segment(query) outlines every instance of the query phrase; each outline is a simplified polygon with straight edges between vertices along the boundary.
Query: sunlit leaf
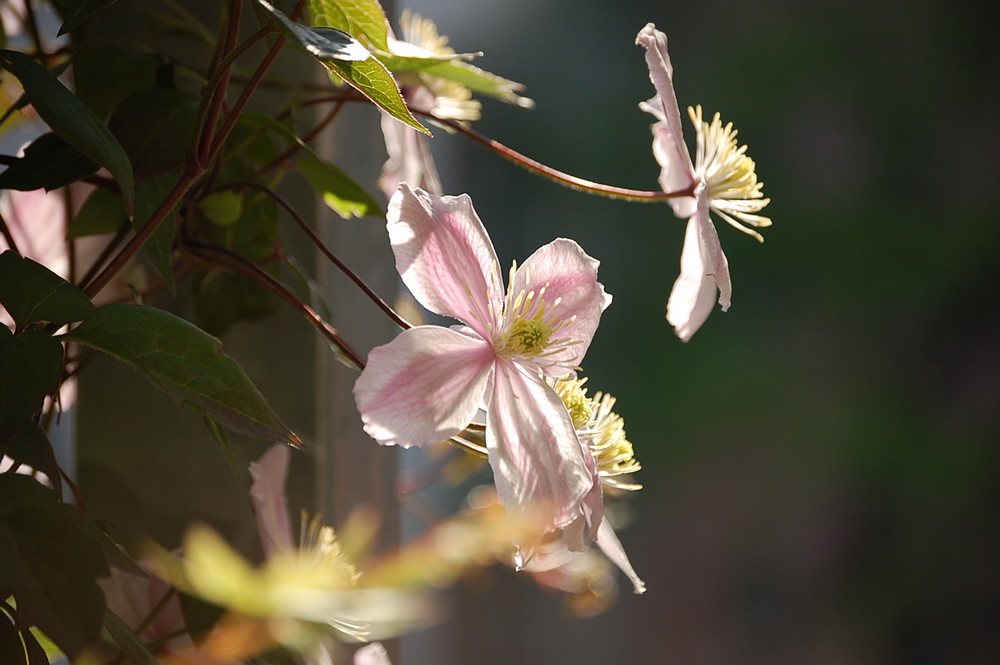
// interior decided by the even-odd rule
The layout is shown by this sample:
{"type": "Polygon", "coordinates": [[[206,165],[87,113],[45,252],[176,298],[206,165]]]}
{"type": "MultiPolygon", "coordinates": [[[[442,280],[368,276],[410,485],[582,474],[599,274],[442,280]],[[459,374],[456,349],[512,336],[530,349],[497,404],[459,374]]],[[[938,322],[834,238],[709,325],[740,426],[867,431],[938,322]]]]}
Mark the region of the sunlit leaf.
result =
{"type": "Polygon", "coordinates": [[[370,46],[383,52],[387,52],[388,21],[380,4],[375,0],[308,0],[307,5],[313,25],[336,28],[355,36],[370,46]]]}
{"type": "Polygon", "coordinates": [[[70,91],[51,73],[25,54],[8,50],[0,50],[0,66],[9,71],[21,82],[28,99],[40,116],[51,128],[71,145],[92,160],[108,169],[115,177],[122,191],[127,210],[131,211],[134,198],[134,188],[132,167],[123,149],[109,130],[86,105],[70,91]]]}
{"type": "Polygon", "coordinates": [[[0,301],[10,314],[19,328],[38,322],[63,324],[80,320],[93,310],[93,305],[83,292],[42,265],[30,259],[21,257],[11,250],[0,253],[0,301]]]}
{"type": "Polygon", "coordinates": [[[462,84],[474,92],[498,98],[503,101],[524,108],[532,108],[536,105],[533,100],[518,94],[524,90],[524,85],[481,69],[467,62],[452,60],[447,62],[433,63],[420,69],[424,72],[462,84]]]}
{"type": "Polygon", "coordinates": [[[301,171],[316,192],[320,194],[325,204],[344,219],[382,214],[382,208],[364,189],[337,167],[313,154],[307,153],[300,163],[301,171]]]}
{"type": "Polygon", "coordinates": [[[357,90],[387,113],[404,123],[430,136],[429,131],[412,116],[403,100],[396,83],[388,69],[359,42],[348,34],[337,29],[326,27],[312,28],[292,21],[265,0],[258,0],[305,49],[341,80],[357,90]],[[350,44],[343,43],[344,36],[352,40],[350,44]]]}
{"type": "Polygon", "coordinates": [[[218,340],[190,323],[167,312],[149,306],[116,304],[99,307],[66,337],[71,340],[105,352],[129,364],[155,385],[181,401],[191,405],[234,431],[261,438],[279,441],[297,447],[302,447],[300,439],[286,427],[239,365],[231,358],[223,354],[218,340]]]}

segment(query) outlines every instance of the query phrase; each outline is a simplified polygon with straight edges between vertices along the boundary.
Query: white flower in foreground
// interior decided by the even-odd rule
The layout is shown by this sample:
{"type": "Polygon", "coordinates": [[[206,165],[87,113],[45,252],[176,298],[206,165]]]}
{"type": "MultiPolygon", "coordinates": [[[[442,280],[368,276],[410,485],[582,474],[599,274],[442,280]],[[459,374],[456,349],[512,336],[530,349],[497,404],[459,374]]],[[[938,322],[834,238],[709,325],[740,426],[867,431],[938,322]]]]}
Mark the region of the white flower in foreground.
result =
{"type": "Polygon", "coordinates": [[[415,298],[432,312],[460,320],[464,327],[419,326],[405,331],[388,344],[374,349],[353,391],[367,432],[382,445],[421,446],[438,443],[460,433],[473,419],[482,404],[487,410],[486,444],[499,496],[507,510],[534,507],[550,510],[554,528],[564,528],[582,518],[591,533],[599,520],[584,500],[593,489],[592,459],[585,453],[567,410],[546,379],[572,375],[584,356],[610,298],[597,280],[597,263],[572,240],[558,239],[538,249],[520,268],[512,269],[506,296],[494,247],[468,196],[438,197],[403,184],[390,201],[386,222],[399,274],[415,298]]]}
{"type": "Polygon", "coordinates": [[[670,203],[677,217],[688,219],[681,259],[681,272],[671,292],[667,308],[667,319],[682,340],[687,341],[702,325],[712,310],[716,296],[723,312],[729,308],[731,300],[731,281],[727,261],[710,215],[711,210],[732,226],[762,241],[762,236],[754,229],[771,226],[771,219],[757,214],[770,202],[762,194],[763,183],[757,180],[754,163],[746,154],[746,146],[738,146],[732,123],[723,126],[718,113],[709,124],[703,120],[701,107],[689,108],[689,115],[696,131],[697,145],[694,166],[684,143],[679,110],[672,82],[672,67],[667,50],[667,37],[650,22],[637,34],[636,43],[646,49],[646,60],[656,95],[648,101],[640,103],[640,108],[656,117],[657,121],[653,126],[653,152],[661,168],[659,183],[664,192],[670,193],[688,190],[694,195],[671,199],[670,203]]]}

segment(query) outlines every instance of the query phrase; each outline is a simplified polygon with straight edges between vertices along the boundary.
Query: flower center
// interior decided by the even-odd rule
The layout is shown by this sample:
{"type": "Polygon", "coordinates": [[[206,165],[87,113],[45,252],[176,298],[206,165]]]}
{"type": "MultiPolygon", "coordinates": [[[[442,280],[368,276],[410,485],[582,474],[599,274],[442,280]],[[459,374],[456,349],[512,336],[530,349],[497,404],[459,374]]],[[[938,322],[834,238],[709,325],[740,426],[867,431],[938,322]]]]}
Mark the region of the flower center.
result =
{"type": "MultiPolygon", "coordinates": [[[[508,291],[504,306],[502,327],[494,339],[494,349],[499,357],[508,360],[515,358],[540,358],[558,353],[574,342],[568,338],[554,338],[555,333],[575,320],[575,316],[563,319],[554,311],[562,300],[558,298],[550,303],[544,299],[548,284],[537,290],[523,290],[515,295],[508,291]]],[[[510,272],[509,285],[514,282],[517,267],[515,262],[510,272]]]]}
{"type": "Polygon", "coordinates": [[[770,199],[764,198],[762,191],[763,183],[757,180],[754,161],[746,155],[747,145],[738,146],[736,139],[738,133],[730,122],[722,126],[720,114],[716,112],[711,123],[704,122],[701,105],[688,109],[689,116],[695,127],[697,140],[695,169],[705,181],[708,191],[709,205],[720,217],[739,230],[763,241],[763,237],[756,231],[747,227],[764,228],[772,225],[769,218],[756,214],[769,204],[770,199]]]}

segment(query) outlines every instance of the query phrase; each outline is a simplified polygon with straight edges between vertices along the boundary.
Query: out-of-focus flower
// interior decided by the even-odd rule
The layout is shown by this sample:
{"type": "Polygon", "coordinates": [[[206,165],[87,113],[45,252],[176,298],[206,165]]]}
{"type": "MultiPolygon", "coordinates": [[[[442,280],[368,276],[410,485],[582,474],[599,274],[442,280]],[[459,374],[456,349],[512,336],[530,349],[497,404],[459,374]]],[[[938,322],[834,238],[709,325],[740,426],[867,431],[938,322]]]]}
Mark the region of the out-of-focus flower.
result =
{"type": "Polygon", "coordinates": [[[484,404],[487,412],[486,443],[499,495],[508,511],[542,506],[551,511],[552,526],[565,529],[582,518],[585,530],[592,535],[601,518],[585,500],[595,487],[592,456],[586,455],[565,405],[545,379],[573,375],[588,347],[604,310],[612,300],[597,280],[597,263],[572,240],[558,239],[537,250],[520,268],[512,268],[506,296],[494,247],[468,196],[440,197],[402,185],[390,201],[387,224],[399,274],[416,299],[433,312],[460,320],[464,327],[419,326],[405,331],[388,344],[374,349],[353,391],[367,432],[382,445],[423,446],[440,442],[461,432],[484,404]]]}
{"type": "MultiPolygon", "coordinates": [[[[388,155],[378,183],[388,200],[402,181],[437,195],[444,193],[426,136],[399,122],[387,114],[382,114],[381,125],[388,155]]],[[[420,71],[406,71],[395,74],[409,109],[430,114],[438,118],[466,123],[478,120],[481,114],[481,103],[473,98],[471,90],[461,83],[420,71]]],[[[440,58],[456,57],[456,52],[448,44],[448,38],[439,34],[433,21],[404,9],[400,19],[402,39],[397,39],[390,34],[388,40],[390,51],[395,57],[440,58]]]]}
{"type": "MultiPolygon", "coordinates": [[[[178,595],[165,581],[152,574],[142,575],[124,571],[112,565],[109,577],[97,579],[109,608],[146,643],[160,643],[165,641],[167,650],[173,650],[192,644],[187,633],[178,595]]],[[[141,568],[148,562],[139,562],[141,568]]]]}
{"type": "Polygon", "coordinates": [[[636,43],[646,49],[646,63],[657,95],[640,105],[641,109],[653,115],[658,121],[652,126],[654,155],[661,167],[660,186],[667,193],[690,191],[692,195],[670,199],[676,216],[688,220],[681,258],[681,272],[672,289],[667,306],[667,319],[682,340],[687,341],[702,325],[712,310],[716,296],[723,312],[729,308],[731,301],[731,281],[727,261],[710,215],[711,210],[732,226],[762,241],[762,236],[754,229],[771,226],[771,219],[757,214],[770,202],[762,194],[763,183],[757,180],[754,162],[746,154],[746,146],[738,146],[732,123],[723,126],[718,113],[709,124],[703,120],[701,106],[687,109],[698,136],[694,166],[684,143],[679,110],[672,82],[672,67],[667,50],[667,37],[650,22],[637,34],[636,43]]]}

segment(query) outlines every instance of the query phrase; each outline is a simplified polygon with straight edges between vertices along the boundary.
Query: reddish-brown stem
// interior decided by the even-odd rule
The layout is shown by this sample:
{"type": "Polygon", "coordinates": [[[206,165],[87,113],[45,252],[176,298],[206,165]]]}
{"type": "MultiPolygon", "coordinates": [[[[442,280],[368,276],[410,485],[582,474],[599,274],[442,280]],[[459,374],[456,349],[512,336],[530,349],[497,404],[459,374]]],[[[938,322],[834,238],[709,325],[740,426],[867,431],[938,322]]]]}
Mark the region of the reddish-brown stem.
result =
{"type": "MultiPolygon", "coordinates": [[[[222,69],[216,72],[216,84],[207,92],[210,96],[204,123],[201,127],[201,132],[196,148],[196,158],[199,165],[203,166],[209,163],[208,154],[211,148],[214,131],[222,110],[232,68],[232,61],[228,59],[224,62],[222,69]]],[[[213,67],[217,66],[222,58],[221,54],[231,54],[236,44],[242,13],[242,4],[240,0],[228,4],[228,18],[224,30],[224,36],[219,43],[219,47],[213,56],[213,67]]]]}
{"type": "Polygon", "coordinates": [[[659,191],[637,190],[602,184],[578,177],[552,168],[472,129],[456,121],[437,118],[428,113],[416,112],[438,122],[468,137],[510,161],[536,174],[573,189],[581,190],[615,199],[639,202],[659,202],[674,198],[694,196],[694,188],[670,193],[659,191]]]}
{"type": "Polygon", "coordinates": [[[407,329],[413,326],[404,319],[383,300],[354,272],[326,247],[321,238],[313,231],[302,217],[282,197],[272,190],[257,183],[240,181],[229,184],[229,188],[249,187],[264,192],[274,200],[288,213],[321,253],[358,287],[370,300],[401,328],[407,329]]]}
{"type": "Polygon", "coordinates": [[[343,108],[344,102],[340,100],[308,133],[301,137],[300,143],[291,147],[264,166],[253,176],[253,179],[257,179],[286,162],[289,159],[303,149],[303,145],[307,144],[332,122],[343,108]]]}
{"type": "Polygon", "coordinates": [[[258,266],[239,255],[218,247],[196,243],[187,243],[186,248],[197,256],[210,260],[209,255],[214,255],[232,271],[240,273],[266,287],[289,304],[301,314],[322,334],[339,349],[344,356],[359,369],[363,369],[365,364],[359,354],[341,337],[336,329],[325,321],[310,307],[304,303],[287,287],[258,266]]]}

